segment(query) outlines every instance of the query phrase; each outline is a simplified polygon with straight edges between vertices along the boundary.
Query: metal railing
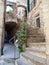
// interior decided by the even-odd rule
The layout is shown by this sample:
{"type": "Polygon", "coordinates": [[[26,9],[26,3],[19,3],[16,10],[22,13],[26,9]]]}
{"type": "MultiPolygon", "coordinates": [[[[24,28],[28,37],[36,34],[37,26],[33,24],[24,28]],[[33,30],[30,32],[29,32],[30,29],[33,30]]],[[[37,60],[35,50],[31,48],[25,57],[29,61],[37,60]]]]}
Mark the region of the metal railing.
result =
{"type": "Polygon", "coordinates": [[[16,39],[16,36],[13,36],[9,41],[9,43],[14,43],[16,39]]]}
{"type": "MultiPolygon", "coordinates": [[[[16,36],[14,36],[9,40],[9,43],[15,43],[16,40],[16,36]]],[[[17,58],[14,57],[14,60],[19,59],[20,58],[20,52],[19,52],[19,48],[17,47],[17,48],[19,55],[17,58]]],[[[16,49],[16,46],[14,47],[14,56],[15,56],[16,51],[15,50],[16,49]]],[[[15,44],[14,44],[15,45],[15,44]]]]}

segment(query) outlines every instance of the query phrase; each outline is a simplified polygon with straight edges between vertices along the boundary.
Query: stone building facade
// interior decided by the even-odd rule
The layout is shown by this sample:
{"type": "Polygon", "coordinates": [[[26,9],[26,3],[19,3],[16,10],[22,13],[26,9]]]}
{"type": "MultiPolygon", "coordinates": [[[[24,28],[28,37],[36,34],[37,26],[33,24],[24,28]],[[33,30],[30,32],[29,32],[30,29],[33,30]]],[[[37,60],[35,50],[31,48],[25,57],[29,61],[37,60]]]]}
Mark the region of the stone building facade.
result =
{"type": "MultiPolygon", "coordinates": [[[[31,11],[28,13],[28,21],[27,21],[28,25],[30,25],[31,26],[32,25],[33,28],[39,27],[40,32],[43,33],[45,35],[45,41],[47,42],[45,44],[46,51],[45,51],[46,65],[49,65],[49,62],[48,61],[49,61],[49,50],[48,50],[49,49],[49,22],[48,21],[49,21],[49,0],[46,1],[46,0],[37,0],[36,5],[33,7],[33,9],[31,9],[31,11]],[[38,21],[39,21],[39,22],[38,21]],[[37,22],[38,22],[38,23],[37,22]]],[[[40,43],[39,43],[40,44],[40,43]]],[[[40,55],[39,56],[40,56],[40,55]]]]}
{"type": "Polygon", "coordinates": [[[38,5],[36,9],[36,4],[37,0],[32,0],[31,0],[30,5],[30,11],[28,15],[28,24],[31,25],[33,25],[31,26],[35,28],[39,28],[39,29],[41,33],[44,33],[44,29],[43,31],[44,27],[43,17],[42,12],[43,14],[42,7],[42,1],[39,5],[39,7],[38,5]],[[35,1],[35,3],[33,2],[35,1]],[[34,8],[35,8],[35,9],[34,10],[34,8]],[[41,31],[42,31],[43,32],[41,32],[41,31]]]}

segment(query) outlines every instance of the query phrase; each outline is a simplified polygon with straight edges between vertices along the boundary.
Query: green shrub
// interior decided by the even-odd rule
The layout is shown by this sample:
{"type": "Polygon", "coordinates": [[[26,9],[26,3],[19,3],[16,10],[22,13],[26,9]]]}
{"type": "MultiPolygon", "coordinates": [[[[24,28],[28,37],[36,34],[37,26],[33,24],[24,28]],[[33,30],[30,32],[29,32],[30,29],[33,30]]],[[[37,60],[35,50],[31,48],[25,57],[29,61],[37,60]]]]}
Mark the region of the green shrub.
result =
{"type": "Polygon", "coordinates": [[[26,22],[22,22],[20,26],[19,32],[18,30],[16,33],[16,34],[19,40],[19,47],[20,51],[23,51],[23,45],[26,44],[26,39],[27,33],[26,35],[27,29],[27,27],[26,22]]]}

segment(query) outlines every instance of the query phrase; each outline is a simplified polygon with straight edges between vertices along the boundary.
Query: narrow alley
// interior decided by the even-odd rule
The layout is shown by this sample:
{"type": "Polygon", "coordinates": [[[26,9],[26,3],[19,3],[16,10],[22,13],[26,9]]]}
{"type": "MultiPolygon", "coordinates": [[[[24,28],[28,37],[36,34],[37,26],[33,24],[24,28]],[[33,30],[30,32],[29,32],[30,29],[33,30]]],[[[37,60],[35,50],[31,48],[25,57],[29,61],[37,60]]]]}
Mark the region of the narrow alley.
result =
{"type": "Polygon", "coordinates": [[[0,0],[0,65],[49,65],[49,0],[0,0]]]}

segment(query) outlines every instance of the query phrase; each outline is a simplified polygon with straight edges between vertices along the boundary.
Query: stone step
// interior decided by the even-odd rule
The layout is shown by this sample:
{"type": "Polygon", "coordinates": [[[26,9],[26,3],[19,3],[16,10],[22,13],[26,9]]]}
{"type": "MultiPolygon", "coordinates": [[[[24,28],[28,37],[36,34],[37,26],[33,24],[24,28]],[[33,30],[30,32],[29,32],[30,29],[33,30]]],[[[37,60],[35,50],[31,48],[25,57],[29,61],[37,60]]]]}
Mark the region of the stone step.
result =
{"type": "Polygon", "coordinates": [[[46,38],[42,35],[36,35],[32,34],[34,35],[28,35],[28,37],[32,37],[39,38],[46,38]]]}
{"type": "Polygon", "coordinates": [[[32,47],[28,47],[30,48],[26,48],[26,51],[30,51],[34,52],[32,51],[39,52],[45,53],[46,49],[47,48],[42,47],[44,48],[32,47]]]}
{"type": "Polygon", "coordinates": [[[30,43],[28,48],[26,48],[26,52],[31,53],[29,54],[40,56],[38,57],[46,58],[46,52],[45,54],[46,50],[46,43],[30,43]]]}
{"type": "Polygon", "coordinates": [[[27,37],[27,42],[30,43],[42,42],[45,42],[45,39],[43,38],[39,38],[29,37],[28,39],[27,37]]]}
{"type": "Polygon", "coordinates": [[[27,32],[28,30],[28,34],[31,33],[37,34],[41,34],[42,33],[38,30],[36,30],[29,28],[28,28],[27,32]]]}
{"type": "Polygon", "coordinates": [[[45,54],[46,50],[43,46],[43,48],[33,47],[28,47],[30,48],[26,48],[26,52],[33,55],[40,56],[38,57],[46,58],[46,52],[45,54]]]}
{"type": "Polygon", "coordinates": [[[33,65],[33,64],[27,61],[26,61],[22,58],[21,58],[17,60],[17,64],[20,65],[33,65]]]}
{"type": "Polygon", "coordinates": [[[38,42],[34,43],[30,43],[30,45],[28,46],[32,47],[32,46],[41,48],[42,47],[46,47],[46,42],[41,42],[37,43],[38,42]]]}
{"type": "Polygon", "coordinates": [[[27,39],[32,39],[33,41],[36,40],[44,40],[44,38],[37,38],[33,37],[35,38],[30,37],[30,38],[27,39]]]}
{"type": "Polygon", "coordinates": [[[23,53],[22,56],[26,59],[28,59],[33,62],[34,61],[41,64],[38,65],[46,65],[46,58],[42,58],[35,55],[30,54],[26,52],[27,53],[23,53]]]}

